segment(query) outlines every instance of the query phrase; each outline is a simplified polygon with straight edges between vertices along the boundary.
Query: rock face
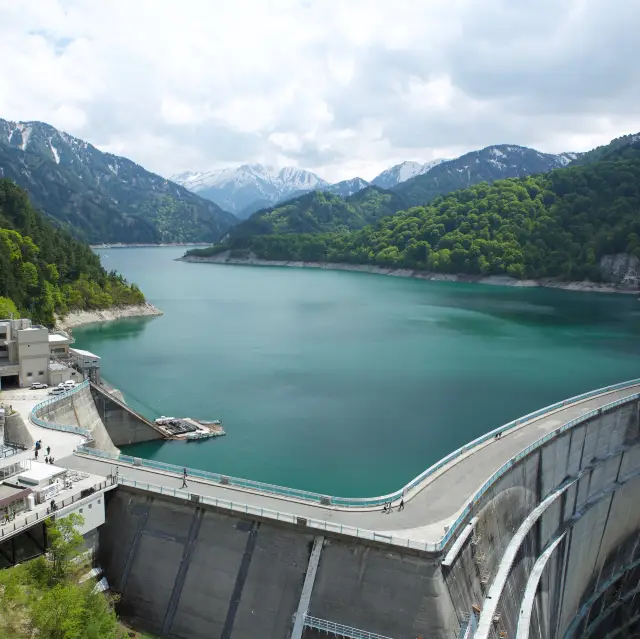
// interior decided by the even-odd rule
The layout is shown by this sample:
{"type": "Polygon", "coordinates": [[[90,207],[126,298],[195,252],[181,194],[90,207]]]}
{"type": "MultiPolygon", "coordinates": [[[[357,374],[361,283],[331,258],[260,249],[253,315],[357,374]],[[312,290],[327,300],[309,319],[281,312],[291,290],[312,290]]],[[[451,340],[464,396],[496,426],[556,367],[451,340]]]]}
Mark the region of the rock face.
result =
{"type": "Polygon", "coordinates": [[[640,288],[640,259],[633,255],[624,254],[609,255],[603,256],[600,261],[600,266],[603,277],[605,281],[617,284],[622,289],[634,290],[640,288]]]}

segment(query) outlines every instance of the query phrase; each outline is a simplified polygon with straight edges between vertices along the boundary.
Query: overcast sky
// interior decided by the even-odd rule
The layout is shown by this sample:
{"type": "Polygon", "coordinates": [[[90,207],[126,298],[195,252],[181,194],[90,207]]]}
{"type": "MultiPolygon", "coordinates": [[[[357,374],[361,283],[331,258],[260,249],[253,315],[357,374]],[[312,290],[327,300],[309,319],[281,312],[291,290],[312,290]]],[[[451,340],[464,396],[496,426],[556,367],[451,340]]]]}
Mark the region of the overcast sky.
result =
{"type": "Polygon", "coordinates": [[[640,2],[633,0],[0,0],[0,117],[12,120],[42,120],[163,175],[256,162],[310,169],[330,181],[359,176],[369,180],[386,167],[407,159],[425,161],[438,157],[452,157],[490,144],[517,143],[550,152],[588,149],[623,134],[640,131],[640,2]]]}

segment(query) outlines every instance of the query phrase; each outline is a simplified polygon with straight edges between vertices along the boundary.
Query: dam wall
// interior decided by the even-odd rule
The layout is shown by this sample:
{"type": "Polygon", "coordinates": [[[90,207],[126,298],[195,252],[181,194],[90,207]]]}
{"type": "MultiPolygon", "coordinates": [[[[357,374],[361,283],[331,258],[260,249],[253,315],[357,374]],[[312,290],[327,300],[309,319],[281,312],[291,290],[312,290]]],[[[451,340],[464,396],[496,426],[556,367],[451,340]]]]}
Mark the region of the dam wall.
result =
{"type": "MultiPolygon", "coordinates": [[[[474,507],[466,509],[448,543],[435,552],[386,543],[381,532],[372,540],[317,527],[318,521],[301,517],[282,521],[202,503],[197,495],[184,492],[184,497],[159,494],[138,486],[121,486],[108,497],[106,524],[100,529],[100,560],[114,589],[121,594],[120,612],[158,636],[179,639],[207,637],[241,638],[250,637],[309,639],[322,636],[362,637],[368,632],[395,639],[475,637],[551,639],[558,637],[601,637],[614,629],[631,628],[640,620],[639,576],[640,570],[640,440],[638,395],[631,395],[566,423],[515,457],[468,498],[474,507]]],[[[333,507],[318,507],[330,521],[333,507]]]]}
{"type": "MultiPolygon", "coordinates": [[[[137,621],[144,628],[163,637],[202,639],[212,637],[281,639],[290,636],[299,605],[316,533],[304,524],[297,526],[232,513],[122,486],[111,494],[107,505],[107,523],[100,530],[100,561],[113,588],[121,595],[120,613],[137,621]]],[[[359,540],[325,534],[309,606],[302,612],[333,619],[350,626],[361,627],[399,639],[424,637],[454,637],[458,624],[436,557],[421,556],[413,551],[402,552],[379,544],[365,545],[359,540]]],[[[306,630],[306,637],[315,636],[312,630],[306,630]]]]}
{"type": "Polygon", "coordinates": [[[616,574],[616,581],[625,578],[625,566],[633,567],[640,558],[640,510],[637,506],[640,495],[640,443],[638,425],[638,398],[603,412],[553,437],[544,446],[521,459],[488,490],[471,514],[455,556],[445,560],[444,577],[456,610],[479,610],[477,637],[587,637],[590,602],[616,574]]]}
{"type": "Polygon", "coordinates": [[[92,382],[89,386],[91,396],[97,412],[105,426],[113,443],[117,447],[135,443],[162,439],[166,437],[150,422],[127,406],[123,401],[122,394],[118,391],[110,393],[92,382]]]}

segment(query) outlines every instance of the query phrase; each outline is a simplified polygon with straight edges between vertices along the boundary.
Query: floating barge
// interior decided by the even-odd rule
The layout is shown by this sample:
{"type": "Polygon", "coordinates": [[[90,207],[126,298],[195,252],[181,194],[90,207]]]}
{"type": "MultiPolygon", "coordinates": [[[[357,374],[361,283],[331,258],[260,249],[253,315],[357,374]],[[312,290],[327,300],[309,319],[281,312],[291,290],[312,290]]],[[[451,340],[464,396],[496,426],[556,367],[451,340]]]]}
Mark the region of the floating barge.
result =
{"type": "Polygon", "coordinates": [[[165,435],[169,439],[185,441],[193,441],[206,439],[225,435],[226,433],[220,420],[208,421],[202,421],[189,418],[179,418],[163,416],[155,420],[155,424],[165,435]]]}

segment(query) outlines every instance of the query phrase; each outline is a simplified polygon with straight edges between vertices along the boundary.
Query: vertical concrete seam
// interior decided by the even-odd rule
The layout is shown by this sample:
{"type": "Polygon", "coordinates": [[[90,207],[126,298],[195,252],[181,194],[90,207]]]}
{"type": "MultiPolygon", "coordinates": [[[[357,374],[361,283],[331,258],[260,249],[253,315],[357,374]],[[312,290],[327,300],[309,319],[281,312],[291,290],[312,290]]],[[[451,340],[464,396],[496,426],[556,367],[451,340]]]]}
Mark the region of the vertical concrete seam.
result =
{"type": "Polygon", "coordinates": [[[247,540],[243,556],[234,587],[232,594],[223,629],[219,639],[230,639],[232,632],[237,612],[241,599],[244,586],[248,573],[253,553],[255,549],[260,522],[253,522],[247,540]]]}
{"type": "Polygon", "coordinates": [[[203,508],[196,508],[190,527],[189,533],[184,547],[182,560],[175,579],[174,584],[165,616],[162,632],[165,635],[169,633],[177,608],[190,564],[204,514],[203,508]]]}
{"type": "Polygon", "coordinates": [[[138,523],[136,530],[120,581],[119,587],[119,591],[123,593],[129,578],[142,535],[143,530],[146,525],[150,509],[150,504],[153,499],[152,497],[147,497],[145,503],[146,508],[138,523]]]}

